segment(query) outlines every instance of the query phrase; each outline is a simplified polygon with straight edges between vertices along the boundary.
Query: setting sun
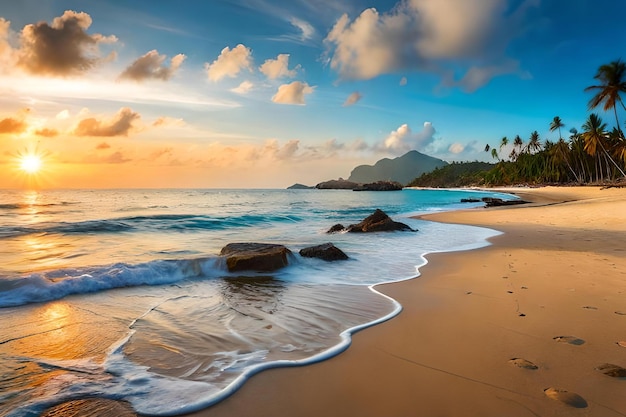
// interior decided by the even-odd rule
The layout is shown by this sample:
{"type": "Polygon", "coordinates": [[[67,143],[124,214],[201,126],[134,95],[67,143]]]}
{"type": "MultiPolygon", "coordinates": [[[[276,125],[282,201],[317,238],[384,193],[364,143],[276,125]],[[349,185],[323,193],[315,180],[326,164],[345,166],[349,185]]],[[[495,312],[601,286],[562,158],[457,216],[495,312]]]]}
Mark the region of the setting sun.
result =
{"type": "Polygon", "coordinates": [[[29,154],[21,157],[20,162],[20,169],[30,174],[35,174],[41,169],[42,165],[42,160],[40,156],[35,154],[29,154]]]}

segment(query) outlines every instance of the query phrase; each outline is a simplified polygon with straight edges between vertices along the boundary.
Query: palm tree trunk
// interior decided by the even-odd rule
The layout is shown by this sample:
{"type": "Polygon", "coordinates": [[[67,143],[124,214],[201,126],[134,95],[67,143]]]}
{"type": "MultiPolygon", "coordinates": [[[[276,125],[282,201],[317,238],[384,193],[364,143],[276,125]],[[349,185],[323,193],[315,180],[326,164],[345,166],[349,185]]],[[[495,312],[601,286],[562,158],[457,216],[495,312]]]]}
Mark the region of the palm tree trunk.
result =
{"type": "Polygon", "coordinates": [[[601,147],[604,153],[622,175],[625,179],[626,178],[626,174],[613,159],[609,154],[603,144],[602,141],[599,141],[601,147]]]}

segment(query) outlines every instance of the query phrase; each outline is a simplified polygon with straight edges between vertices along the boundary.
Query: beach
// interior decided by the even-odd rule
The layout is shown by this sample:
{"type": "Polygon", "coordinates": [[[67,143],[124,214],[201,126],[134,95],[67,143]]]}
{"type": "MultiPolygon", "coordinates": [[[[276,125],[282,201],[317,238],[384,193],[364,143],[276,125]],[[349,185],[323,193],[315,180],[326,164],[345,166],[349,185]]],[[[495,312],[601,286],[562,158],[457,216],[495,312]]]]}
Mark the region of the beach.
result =
{"type": "Polygon", "coordinates": [[[395,318],[355,334],[350,347],[338,356],[310,366],[266,370],[256,375],[232,396],[195,416],[526,416],[626,416],[626,379],[608,376],[597,369],[609,364],[626,367],[626,348],[617,343],[626,340],[626,189],[589,187],[506,188],[532,204],[429,214],[427,220],[477,225],[504,232],[491,240],[492,246],[470,251],[431,254],[418,279],[376,287],[402,304],[404,310],[395,318]]]}

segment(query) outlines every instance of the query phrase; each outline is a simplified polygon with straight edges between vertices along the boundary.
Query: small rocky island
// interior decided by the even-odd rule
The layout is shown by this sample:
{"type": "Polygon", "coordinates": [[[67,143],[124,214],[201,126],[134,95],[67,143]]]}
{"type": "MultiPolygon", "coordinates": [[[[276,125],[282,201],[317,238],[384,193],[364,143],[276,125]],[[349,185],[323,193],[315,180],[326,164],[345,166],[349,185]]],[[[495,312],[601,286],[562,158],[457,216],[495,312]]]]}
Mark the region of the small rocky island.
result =
{"type": "Polygon", "coordinates": [[[327,181],[320,183],[315,186],[316,189],[338,189],[358,191],[398,191],[403,189],[402,184],[394,181],[378,181],[370,183],[358,183],[338,178],[340,179],[327,181]]]}

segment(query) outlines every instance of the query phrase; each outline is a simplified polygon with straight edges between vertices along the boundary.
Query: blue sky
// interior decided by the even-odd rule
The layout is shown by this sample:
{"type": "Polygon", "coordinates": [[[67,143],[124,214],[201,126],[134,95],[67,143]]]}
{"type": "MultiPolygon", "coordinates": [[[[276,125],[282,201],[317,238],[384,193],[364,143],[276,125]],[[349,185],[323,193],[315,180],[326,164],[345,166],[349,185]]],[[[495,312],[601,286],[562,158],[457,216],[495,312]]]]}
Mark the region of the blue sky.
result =
{"type": "MultiPolygon", "coordinates": [[[[584,92],[600,65],[620,58],[626,39],[623,20],[626,5],[617,1],[478,0],[328,1],[213,0],[159,1],[58,1],[24,0],[0,5],[0,157],[3,173],[0,187],[23,187],[24,179],[12,170],[19,155],[36,152],[44,159],[38,184],[47,187],[284,187],[296,182],[314,185],[323,180],[348,176],[356,164],[371,164],[384,157],[397,157],[411,148],[448,161],[489,160],[485,144],[497,145],[502,136],[527,138],[536,129],[543,140],[559,138],[547,129],[553,117],[559,115],[568,128],[581,126],[587,116],[590,94],[584,92]]],[[[611,126],[613,115],[602,115],[611,126]]]]}

